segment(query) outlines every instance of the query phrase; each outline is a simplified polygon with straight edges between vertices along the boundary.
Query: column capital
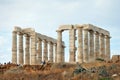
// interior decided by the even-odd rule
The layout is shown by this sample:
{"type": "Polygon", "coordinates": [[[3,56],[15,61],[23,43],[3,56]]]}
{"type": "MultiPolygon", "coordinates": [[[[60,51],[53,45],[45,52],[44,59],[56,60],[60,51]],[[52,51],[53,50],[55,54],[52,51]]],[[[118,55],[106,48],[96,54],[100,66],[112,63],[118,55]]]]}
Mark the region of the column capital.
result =
{"type": "Polygon", "coordinates": [[[17,34],[17,31],[12,31],[12,33],[17,34]]]}
{"type": "Polygon", "coordinates": [[[108,37],[110,40],[111,36],[107,35],[105,35],[106,40],[108,37]]]}
{"type": "Polygon", "coordinates": [[[99,31],[98,33],[96,30],[95,35],[99,35],[99,31]]]}
{"type": "Polygon", "coordinates": [[[31,37],[27,34],[24,34],[26,38],[27,37],[31,37]]]}
{"type": "Polygon", "coordinates": [[[89,30],[90,33],[94,33],[94,31],[93,30],[89,30]]]}
{"type": "Polygon", "coordinates": [[[48,44],[52,45],[53,43],[54,42],[48,41],[48,44]]]}
{"type": "Polygon", "coordinates": [[[102,37],[106,36],[102,33],[98,34],[102,37]]]}
{"type": "Polygon", "coordinates": [[[48,43],[46,39],[43,39],[43,43],[44,42],[48,43]]]}
{"type": "Polygon", "coordinates": [[[22,32],[18,32],[18,35],[23,35],[23,33],[22,32]]]}

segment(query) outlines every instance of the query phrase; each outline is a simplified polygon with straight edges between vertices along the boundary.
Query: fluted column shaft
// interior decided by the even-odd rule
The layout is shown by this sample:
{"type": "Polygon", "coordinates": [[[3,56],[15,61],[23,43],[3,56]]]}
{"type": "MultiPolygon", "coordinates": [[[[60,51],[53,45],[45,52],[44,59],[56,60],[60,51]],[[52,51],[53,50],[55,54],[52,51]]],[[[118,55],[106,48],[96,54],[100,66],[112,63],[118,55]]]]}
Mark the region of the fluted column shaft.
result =
{"type": "Polygon", "coordinates": [[[20,31],[19,33],[19,64],[24,64],[23,61],[24,63],[23,58],[24,60],[23,49],[23,35],[20,31]]]}
{"type": "Polygon", "coordinates": [[[66,46],[62,45],[62,62],[65,62],[65,54],[64,53],[65,47],[66,46]]]}
{"type": "Polygon", "coordinates": [[[105,48],[104,35],[102,34],[100,34],[100,58],[104,59],[105,57],[105,48]]]}
{"type": "Polygon", "coordinates": [[[57,44],[54,44],[55,56],[55,62],[57,62],[57,44]]]}
{"type": "Polygon", "coordinates": [[[40,38],[38,41],[38,49],[37,53],[38,57],[37,55],[38,58],[37,61],[39,65],[42,61],[42,40],[40,38]]]}
{"type": "Polygon", "coordinates": [[[70,53],[69,51],[70,55],[69,62],[75,62],[76,61],[75,56],[75,51],[76,53],[75,48],[75,34],[76,30],[74,29],[70,29],[69,32],[69,49],[70,53]]]}
{"type": "Polygon", "coordinates": [[[110,37],[109,36],[105,36],[106,40],[105,39],[106,43],[105,41],[106,45],[105,43],[106,46],[105,51],[106,51],[105,55],[106,53],[106,60],[109,61],[110,59],[110,37]]]}
{"type": "Polygon", "coordinates": [[[43,54],[44,56],[43,60],[48,61],[48,42],[45,40],[43,40],[44,46],[44,50],[43,54]]]}
{"type": "Polygon", "coordinates": [[[90,51],[89,58],[89,62],[93,62],[94,60],[94,31],[90,30],[89,32],[90,40],[90,51]]]}
{"type": "Polygon", "coordinates": [[[84,62],[88,62],[88,30],[86,29],[84,29],[84,55],[83,56],[84,62]]]}
{"type": "Polygon", "coordinates": [[[25,55],[25,64],[30,64],[30,50],[29,52],[30,44],[30,35],[29,37],[26,33],[25,38],[26,38],[26,42],[25,55]]]}
{"type": "Polygon", "coordinates": [[[36,34],[37,33],[33,32],[31,38],[31,65],[36,65],[37,61],[36,63],[37,60],[36,59],[36,34]]]}
{"type": "Polygon", "coordinates": [[[17,33],[18,32],[14,31],[12,33],[12,63],[17,64],[17,33]]]}
{"type": "Polygon", "coordinates": [[[62,61],[62,31],[57,31],[58,38],[57,39],[57,63],[63,62],[62,61]]]}
{"type": "Polygon", "coordinates": [[[97,31],[95,34],[95,59],[99,57],[99,33],[97,31]]]}
{"type": "Polygon", "coordinates": [[[79,63],[83,63],[83,35],[82,28],[78,28],[78,61],[79,63]]]}
{"type": "Polygon", "coordinates": [[[50,45],[49,50],[49,56],[50,62],[53,62],[53,43],[51,42],[49,42],[49,47],[50,45]]]}

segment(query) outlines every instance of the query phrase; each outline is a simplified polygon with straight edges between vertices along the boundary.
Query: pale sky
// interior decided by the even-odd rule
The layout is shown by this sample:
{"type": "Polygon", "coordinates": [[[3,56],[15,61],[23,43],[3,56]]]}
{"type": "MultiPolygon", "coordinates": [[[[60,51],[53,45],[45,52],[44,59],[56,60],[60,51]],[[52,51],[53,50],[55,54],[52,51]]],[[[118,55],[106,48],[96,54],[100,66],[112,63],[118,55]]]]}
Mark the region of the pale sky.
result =
{"type": "MultiPolygon", "coordinates": [[[[57,35],[56,31],[59,26],[65,24],[87,24],[89,23],[100,27],[109,31],[110,31],[111,37],[111,54],[120,54],[120,40],[120,30],[120,0],[0,0],[0,63],[11,61],[11,55],[12,31],[14,27],[14,26],[18,26],[23,27],[21,28],[28,27],[35,28],[36,32],[50,36],[54,38],[57,38],[57,35]]],[[[68,54],[68,46],[69,46],[67,42],[68,42],[69,35],[67,31],[62,34],[64,34],[63,39],[67,48],[66,49],[66,57],[68,54]]]]}

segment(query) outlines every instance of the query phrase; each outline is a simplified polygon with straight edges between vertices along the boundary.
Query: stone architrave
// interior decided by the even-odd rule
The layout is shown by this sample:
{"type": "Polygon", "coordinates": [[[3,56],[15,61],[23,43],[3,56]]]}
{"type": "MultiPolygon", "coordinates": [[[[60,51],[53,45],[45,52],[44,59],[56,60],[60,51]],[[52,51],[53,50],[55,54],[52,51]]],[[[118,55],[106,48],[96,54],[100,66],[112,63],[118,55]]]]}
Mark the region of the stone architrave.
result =
{"type": "Polygon", "coordinates": [[[19,64],[24,64],[24,60],[23,49],[23,35],[20,31],[18,34],[19,34],[19,64]]]}
{"type": "Polygon", "coordinates": [[[99,58],[99,33],[97,32],[95,32],[95,57],[94,55],[95,59],[98,58],[99,58]]]}
{"type": "Polygon", "coordinates": [[[52,62],[53,62],[53,43],[51,42],[49,42],[49,61],[52,62]]]}
{"type": "Polygon", "coordinates": [[[87,63],[88,61],[88,30],[86,29],[84,29],[84,46],[83,51],[84,49],[83,61],[87,63]]]}
{"type": "Polygon", "coordinates": [[[43,60],[48,61],[48,42],[45,40],[43,40],[44,46],[44,48],[43,57],[44,55],[43,60]]]}
{"type": "Polygon", "coordinates": [[[92,30],[89,31],[90,43],[90,49],[89,58],[89,62],[93,62],[94,60],[94,31],[92,30]]]}
{"type": "Polygon", "coordinates": [[[30,50],[29,52],[30,44],[30,36],[26,34],[25,35],[26,40],[25,51],[25,64],[30,64],[30,50]]]}
{"type": "Polygon", "coordinates": [[[36,55],[36,33],[33,31],[31,34],[31,65],[36,65],[37,64],[36,55]]]}
{"type": "Polygon", "coordinates": [[[100,56],[99,54],[100,58],[104,59],[105,57],[105,43],[104,38],[104,34],[100,34],[100,56]]]}
{"type": "Polygon", "coordinates": [[[59,31],[58,29],[57,34],[58,35],[57,42],[57,63],[63,62],[62,61],[62,31],[59,31]]]}
{"type": "Polygon", "coordinates": [[[69,51],[70,55],[69,62],[75,62],[76,61],[75,56],[76,58],[75,54],[76,50],[75,52],[75,37],[76,33],[75,35],[76,31],[75,29],[70,29],[69,32],[69,51]]]}
{"type": "Polygon", "coordinates": [[[106,35],[105,38],[106,47],[105,48],[106,54],[105,52],[106,58],[106,60],[109,61],[110,59],[110,36],[106,35]]]}
{"type": "Polygon", "coordinates": [[[12,33],[12,63],[17,64],[17,33],[18,32],[14,31],[12,33]]]}
{"type": "Polygon", "coordinates": [[[78,61],[79,63],[83,63],[83,36],[82,27],[79,27],[78,30],[78,61]]]}
{"type": "Polygon", "coordinates": [[[37,55],[38,58],[37,61],[39,65],[42,61],[42,40],[40,39],[38,39],[38,49],[37,53],[38,57],[37,55]]]}

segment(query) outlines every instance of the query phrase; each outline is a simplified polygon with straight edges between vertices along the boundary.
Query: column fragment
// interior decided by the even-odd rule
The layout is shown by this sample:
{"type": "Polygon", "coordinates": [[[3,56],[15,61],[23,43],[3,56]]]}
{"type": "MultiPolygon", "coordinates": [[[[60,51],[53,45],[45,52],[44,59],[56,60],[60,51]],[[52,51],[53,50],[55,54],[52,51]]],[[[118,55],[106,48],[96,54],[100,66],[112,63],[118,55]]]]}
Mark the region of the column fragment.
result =
{"type": "Polygon", "coordinates": [[[88,60],[88,30],[86,29],[84,29],[84,53],[83,58],[85,63],[86,62],[87,64],[88,60]]]}
{"type": "Polygon", "coordinates": [[[12,33],[12,63],[17,64],[17,33],[18,32],[14,31],[12,33]]]}
{"type": "Polygon", "coordinates": [[[69,62],[75,62],[76,61],[75,56],[76,58],[75,54],[76,50],[75,52],[75,36],[76,30],[74,29],[70,29],[69,32],[69,49],[70,53],[69,51],[70,55],[69,62]]]}
{"type": "Polygon", "coordinates": [[[36,65],[37,61],[36,63],[36,34],[33,30],[31,38],[31,65],[36,65]]]}
{"type": "Polygon", "coordinates": [[[26,34],[25,36],[26,40],[26,44],[25,53],[25,64],[30,64],[30,50],[29,52],[30,44],[30,36],[26,34]]]}
{"type": "Polygon", "coordinates": [[[44,46],[44,50],[43,54],[44,56],[43,60],[48,61],[48,42],[45,40],[43,40],[44,46]]]}
{"type": "Polygon", "coordinates": [[[95,32],[95,59],[99,57],[99,33],[97,32],[95,32]]]}
{"type": "Polygon", "coordinates": [[[24,60],[22,59],[24,59],[23,50],[23,35],[20,31],[19,34],[19,64],[24,64],[24,60]]]}
{"type": "Polygon", "coordinates": [[[89,58],[89,62],[93,62],[94,60],[94,31],[92,30],[89,31],[90,43],[90,51],[89,58]]]}
{"type": "Polygon", "coordinates": [[[99,54],[100,58],[104,59],[105,57],[105,46],[104,35],[102,34],[100,34],[100,56],[99,54]]]}
{"type": "Polygon", "coordinates": [[[109,61],[110,59],[110,38],[107,34],[105,37],[106,38],[105,42],[106,40],[105,44],[106,42],[105,46],[106,44],[105,52],[106,50],[105,56],[106,54],[106,61],[109,61]]]}
{"type": "Polygon", "coordinates": [[[49,42],[49,47],[50,45],[49,50],[49,56],[50,62],[53,62],[53,43],[51,42],[49,42]]]}
{"type": "Polygon", "coordinates": [[[63,62],[62,61],[62,31],[59,31],[58,29],[57,34],[58,35],[57,42],[57,63],[63,62]]]}
{"type": "Polygon", "coordinates": [[[37,58],[38,56],[37,62],[39,65],[42,61],[42,40],[40,39],[38,39],[38,48],[37,55],[38,55],[37,58]]]}
{"type": "Polygon", "coordinates": [[[79,27],[78,30],[78,61],[79,63],[83,63],[83,36],[82,27],[79,27]]]}
{"type": "Polygon", "coordinates": [[[54,46],[55,54],[54,52],[55,58],[55,62],[57,62],[57,44],[54,44],[54,46]]]}

